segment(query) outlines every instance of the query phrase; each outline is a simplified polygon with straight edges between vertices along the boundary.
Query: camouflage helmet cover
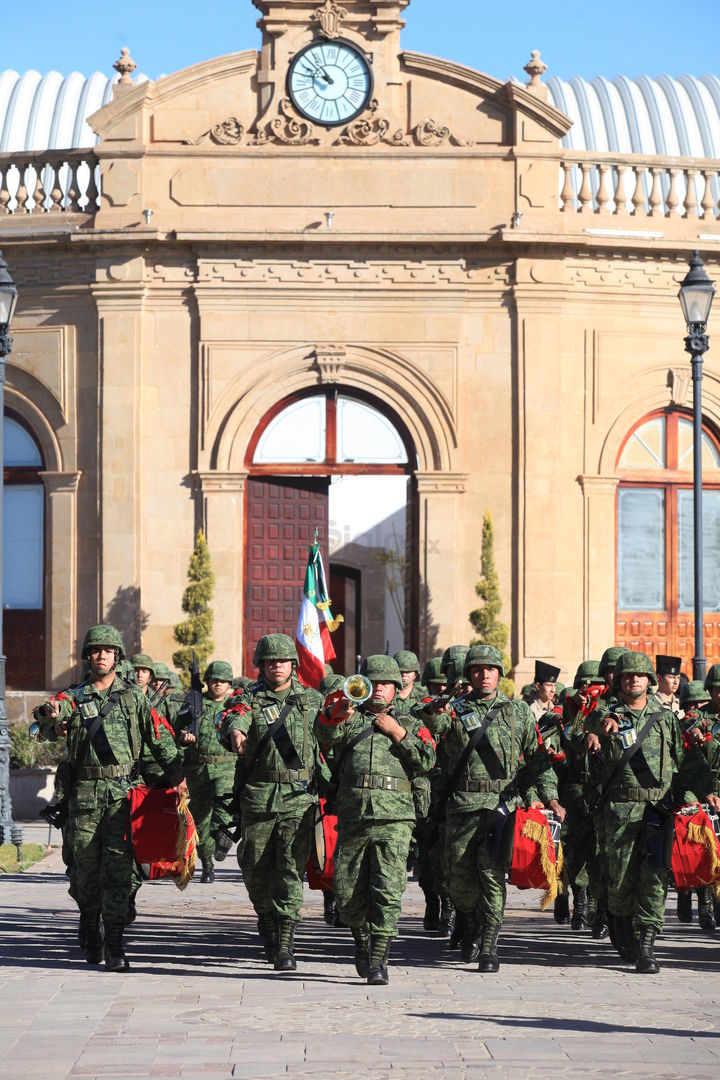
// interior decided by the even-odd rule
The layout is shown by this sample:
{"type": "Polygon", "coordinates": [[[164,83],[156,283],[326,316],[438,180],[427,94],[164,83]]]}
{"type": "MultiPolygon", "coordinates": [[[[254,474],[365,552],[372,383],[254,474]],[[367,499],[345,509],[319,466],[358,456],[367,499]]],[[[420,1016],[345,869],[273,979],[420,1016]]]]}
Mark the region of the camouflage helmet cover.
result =
{"type": "Polygon", "coordinates": [[[599,665],[599,674],[605,677],[610,666],[615,667],[619,659],[624,653],[629,651],[625,647],[608,647],[602,655],[599,665]]]}
{"type": "Polygon", "coordinates": [[[469,647],[465,645],[452,645],[445,650],[442,657],[441,670],[447,677],[448,681],[457,682],[462,676],[465,660],[469,647]]]}
{"type": "Polygon", "coordinates": [[[720,686],[720,664],[713,664],[707,674],[704,685],[705,689],[709,691],[716,686],[720,686]]]}
{"type": "Polygon", "coordinates": [[[169,667],[165,664],[161,662],[155,662],[153,667],[154,673],[154,677],[156,681],[170,681],[171,675],[169,667]]]}
{"type": "Polygon", "coordinates": [[[394,654],[394,658],[401,672],[414,672],[420,677],[420,667],[418,658],[416,654],[410,650],[402,650],[394,654]]]}
{"type": "Polygon", "coordinates": [[[617,661],[613,678],[613,689],[618,690],[620,683],[620,677],[625,674],[647,675],[650,685],[657,686],[657,677],[650,657],[644,652],[624,650],[617,661]]]}
{"type": "Polygon", "coordinates": [[[697,705],[710,701],[710,692],[700,680],[692,680],[684,684],[680,687],[679,696],[680,705],[684,707],[688,705],[697,705]]]}
{"type": "Polygon", "coordinates": [[[594,682],[599,683],[603,683],[604,679],[600,672],[600,661],[588,660],[579,664],[574,678],[573,687],[578,690],[583,683],[594,682]]]}
{"type": "Polygon", "coordinates": [[[436,682],[445,684],[447,680],[446,674],[442,671],[442,657],[438,656],[432,658],[427,661],[423,670],[421,682],[425,685],[436,682]]]}
{"type": "Polygon", "coordinates": [[[118,659],[124,660],[126,658],[122,638],[118,630],[113,626],[106,624],[99,624],[89,628],[85,635],[82,646],[81,655],[82,659],[87,659],[89,651],[92,647],[103,646],[114,648],[118,651],[118,659]]]}
{"type": "Polygon", "coordinates": [[[320,693],[326,697],[343,687],[345,679],[342,675],[331,674],[326,676],[320,681],[318,689],[320,693]]]}
{"type": "Polygon", "coordinates": [[[253,663],[258,669],[265,660],[290,660],[297,664],[298,658],[296,647],[292,639],[287,634],[275,633],[262,636],[258,641],[253,658],[253,663]]]}
{"type": "Polygon", "coordinates": [[[215,660],[210,662],[203,676],[203,681],[207,684],[210,679],[225,681],[232,683],[233,677],[233,673],[231,664],[225,661],[219,660],[215,660]]]}
{"type": "Polygon", "coordinates": [[[359,673],[365,675],[370,681],[393,682],[399,691],[403,688],[400,670],[395,659],[384,654],[373,654],[364,659],[359,673]]]}
{"type": "Polygon", "coordinates": [[[142,653],[136,653],[131,658],[131,663],[133,668],[137,669],[139,668],[149,670],[152,674],[154,663],[149,655],[142,653]]]}
{"type": "Polygon", "coordinates": [[[466,655],[463,670],[463,675],[467,677],[472,666],[491,666],[498,669],[502,678],[505,674],[502,657],[498,649],[490,645],[481,644],[470,647],[466,655]]]}

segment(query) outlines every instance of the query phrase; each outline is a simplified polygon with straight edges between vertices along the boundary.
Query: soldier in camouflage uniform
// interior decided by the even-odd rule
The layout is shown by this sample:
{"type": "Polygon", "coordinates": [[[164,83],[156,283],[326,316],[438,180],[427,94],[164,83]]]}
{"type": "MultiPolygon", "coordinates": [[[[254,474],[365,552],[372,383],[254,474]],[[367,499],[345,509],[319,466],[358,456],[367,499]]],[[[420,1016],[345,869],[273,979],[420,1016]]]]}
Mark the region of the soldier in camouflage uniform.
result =
{"type": "Polygon", "coordinates": [[[148,704],[136,684],[131,684],[115,674],[118,663],[126,658],[121,636],[114,627],[102,625],[91,628],[85,635],[81,657],[89,663],[89,676],[82,684],[56,696],[34,710],[34,715],[46,739],[66,738],[72,777],[68,826],[69,840],[73,857],[73,884],[86,926],[86,958],[89,964],[99,963],[102,956],[101,914],[105,935],[105,964],[109,971],[128,970],[122,939],[130,894],[133,860],[129,821],[129,794],[142,748],[149,745],[166,773],[168,787],[181,783],[183,777],[180,756],[174,745],[157,739],[148,704]]]}
{"type": "Polygon", "coordinates": [[[416,704],[428,695],[426,688],[420,681],[420,668],[417,655],[409,650],[402,650],[393,655],[401,674],[402,688],[396,695],[393,702],[393,710],[395,715],[410,713],[416,704]]]}
{"type": "Polygon", "coordinates": [[[654,940],[663,927],[673,823],[671,786],[680,802],[707,801],[720,807],[720,798],[711,793],[712,780],[707,766],[684,751],[681,729],[674,713],[649,694],[649,687],[658,683],[650,658],[639,652],[625,652],[617,661],[612,685],[617,697],[612,709],[596,721],[605,765],[603,781],[605,808],[603,817],[604,839],[608,868],[608,904],[614,920],[614,935],[621,958],[635,962],[638,973],[656,973],[660,969],[654,954],[654,940]]]}
{"type": "Polygon", "coordinates": [[[190,795],[192,816],[198,832],[198,853],[202,866],[201,883],[213,883],[215,876],[213,862],[215,850],[215,833],[221,828],[227,829],[231,815],[229,804],[232,794],[235,771],[235,755],[224,749],[218,742],[216,722],[224,711],[225,702],[230,692],[233,675],[231,664],[216,659],[209,664],[203,677],[207,690],[203,697],[203,710],[199,721],[197,738],[189,731],[178,732],[178,743],[182,748],[186,778],[190,795]]]}
{"type": "Polygon", "coordinates": [[[150,688],[150,682],[155,677],[154,666],[153,662],[149,655],[142,653],[138,653],[131,656],[131,663],[134,670],[137,683],[144,694],[147,694],[150,688]]]}
{"type": "Polygon", "coordinates": [[[238,860],[250,899],[264,927],[266,957],[279,971],[295,971],[294,938],[303,899],[303,877],[310,850],[315,809],[314,772],[319,765],[314,721],[324,701],[315,690],[303,687],[293,673],[299,659],[293,640],[282,634],[270,634],[259,639],[253,659],[261,674],[256,684],[229,699],[221,722],[224,744],[244,757],[246,778],[241,798],[241,837],[238,847],[238,860]]]}
{"type": "Polygon", "coordinates": [[[534,720],[525,702],[510,701],[496,688],[504,671],[500,652],[490,645],[471,646],[465,658],[464,676],[471,684],[471,692],[451,701],[448,706],[429,706],[419,714],[426,718],[434,734],[445,735],[447,791],[447,836],[446,863],[451,894],[464,923],[463,958],[467,963],[477,959],[480,972],[498,972],[497,944],[506,902],[505,870],[497,851],[501,824],[521,800],[516,786],[521,768],[525,771],[523,790],[530,807],[551,806],[561,819],[565,814],[557,799],[556,779],[547,757],[540,752],[534,720]],[[483,731],[481,739],[471,746],[474,731],[483,731]]]}
{"type": "Polygon", "coordinates": [[[402,897],[407,881],[406,862],[415,816],[412,788],[412,778],[428,774],[435,761],[435,745],[428,731],[410,716],[402,716],[402,722],[393,715],[393,698],[403,685],[396,661],[386,655],[369,655],[360,669],[373,685],[372,697],[355,709],[345,700],[329,716],[324,710],[318,718],[317,732],[322,746],[334,749],[334,772],[338,781],[338,842],[335,854],[335,888],[340,916],[351,929],[355,943],[355,969],[371,986],[388,983],[387,963],[390,943],[396,935],[402,897]]]}

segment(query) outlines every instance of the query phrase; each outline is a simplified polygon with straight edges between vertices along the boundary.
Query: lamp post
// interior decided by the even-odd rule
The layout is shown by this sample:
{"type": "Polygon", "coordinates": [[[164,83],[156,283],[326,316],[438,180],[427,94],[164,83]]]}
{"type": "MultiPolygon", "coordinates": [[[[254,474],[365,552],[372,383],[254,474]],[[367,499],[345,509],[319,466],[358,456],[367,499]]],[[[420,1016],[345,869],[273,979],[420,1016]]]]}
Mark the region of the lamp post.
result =
{"type": "MultiPolygon", "coordinates": [[[[0,842],[16,844],[19,850],[23,838],[22,829],[13,823],[9,785],[10,742],[6,703],[5,676],[5,661],[2,632],[3,605],[2,600],[2,562],[3,518],[2,485],[0,483],[0,842]]],[[[0,251],[0,471],[4,474],[3,432],[4,408],[5,359],[11,350],[12,340],[8,334],[17,299],[17,291],[0,251]]]]}
{"type": "Polygon", "coordinates": [[[705,681],[706,672],[703,638],[703,564],[702,507],[702,374],[703,356],[710,346],[706,330],[715,289],[706,274],[698,251],[694,251],[690,263],[690,269],[680,287],[679,298],[689,333],[685,339],[685,349],[691,356],[693,391],[693,461],[694,587],[695,653],[693,657],[693,680],[705,681]]]}

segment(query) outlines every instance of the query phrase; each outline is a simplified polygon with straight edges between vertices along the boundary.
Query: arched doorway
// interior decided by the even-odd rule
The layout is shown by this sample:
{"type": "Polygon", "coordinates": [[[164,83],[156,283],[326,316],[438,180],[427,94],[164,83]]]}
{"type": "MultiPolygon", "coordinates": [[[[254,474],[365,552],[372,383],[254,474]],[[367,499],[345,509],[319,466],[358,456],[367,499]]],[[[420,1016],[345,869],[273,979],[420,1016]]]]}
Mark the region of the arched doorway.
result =
{"type": "Polygon", "coordinates": [[[308,550],[316,527],[323,554],[329,561],[329,581],[334,614],[343,614],[346,623],[334,636],[338,672],[355,670],[357,654],[397,649],[415,637],[416,614],[411,601],[417,590],[405,587],[415,573],[413,507],[410,478],[417,465],[412,442],[401,420],[368,395],[334,386],[290,395],[273,407],[258,424],[248,446],[245,464],[248,472],[245,494],[245,566],[244,671],[251,671],[253,645],[261,634],[276,629],[294,636],[308,550]]]}
{"type": "MultiPolygon", "coordinates": [[[[626,437],[616,462],[620,480],[617,497],[617,587],[616,644],[642,650],[653,656],[659,653],[682,656],[685,671],[690,674],[694,649],[693,536],[693,429],[691,416],[672,407],[644,417],[626,437]]],[[[710,663],[720,660],[720,441],[707,425],[703,431],[703,544],[705,653],[710,663]]]]}
{"type": "Polygon", "coordinates": [[[44,539],[45,493],[41,475],[44,465],[42,454],[34,435],[22,420],[7,412],[4,419],[3,553],[3,642],[6,654],[6,681],[9,689],[39,689],[44,686],[45,670],[45,634],[44,539]]]}

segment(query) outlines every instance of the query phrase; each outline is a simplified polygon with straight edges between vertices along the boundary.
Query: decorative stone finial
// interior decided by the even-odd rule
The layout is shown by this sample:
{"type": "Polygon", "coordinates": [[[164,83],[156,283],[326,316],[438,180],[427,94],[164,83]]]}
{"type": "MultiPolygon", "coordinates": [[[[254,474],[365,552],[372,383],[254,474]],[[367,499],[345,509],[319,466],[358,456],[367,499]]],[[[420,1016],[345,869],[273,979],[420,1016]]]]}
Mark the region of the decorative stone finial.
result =
{"type": "Polygon", "coordinates": [[[538,50],[531,51],[531,60],[525,65],[523,70],[530,76],[530,82],[527,84],[530,89],[535,89],[542,86],[541,77],[547,70],[547,65],[542,61],[538,50]]]}
{"type": "Polygon", "coordinates": [[[130,55],[128,47],[121,47],[121,57],[113,64],[113,68],[120,74],[119,85],[124,86],[135,86],[130,75],[136,70],[137,65],[130,55]]]}
{"type": "Polygon", "coordinates": [[[320,24],[319,33],[324,37],[331,39],[337,38],[341,31],[341,24],[348,14],[347,9],[341,6],[334,0],[325,0],[324,4],[315,10],[312,15],[312,21],[320,24]]]}

